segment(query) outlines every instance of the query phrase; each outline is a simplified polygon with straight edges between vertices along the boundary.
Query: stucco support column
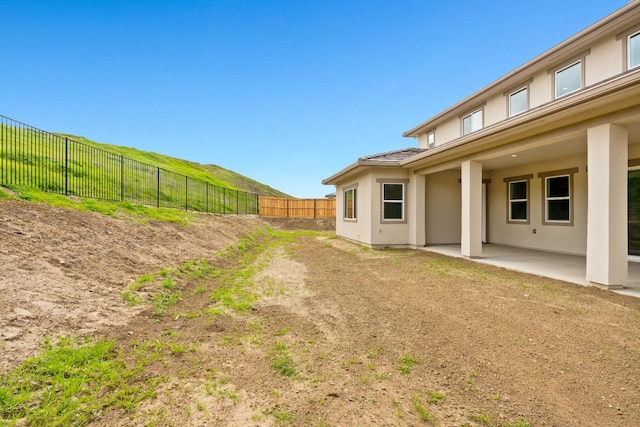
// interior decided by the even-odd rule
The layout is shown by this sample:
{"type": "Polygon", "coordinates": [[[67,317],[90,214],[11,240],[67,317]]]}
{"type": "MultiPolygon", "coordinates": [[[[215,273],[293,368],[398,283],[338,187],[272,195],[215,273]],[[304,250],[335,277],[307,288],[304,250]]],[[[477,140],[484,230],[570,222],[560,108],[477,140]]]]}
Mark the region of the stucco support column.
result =
{"type": "Polygon", "coordinates": [[[409,244],[413,247],[420,247],[425,245],[426,241],[425,226],[426,220],[425,211],[426,213],[425,199],[426,175],[414,175],[411,180],[409,187],[408,208],[409,240],[409,244]]]}
{"type": "Polygon", "coordinates": [[[482,253],[482,163],[468,160],[461,163],[461,206],[462,210],[461,221],[461,256],[469,258],[474,258],[481,257],[482,253]]]}
{"type": "Polygon", "coordinates": [[[627,210],[628,184],[628,132],[626,127],[610,124],[606,124],[588,129],[588,205],[586,279],[592,283],[612,289],[621,288],[628,280],[627,240],[628,214],[627,210]]]}

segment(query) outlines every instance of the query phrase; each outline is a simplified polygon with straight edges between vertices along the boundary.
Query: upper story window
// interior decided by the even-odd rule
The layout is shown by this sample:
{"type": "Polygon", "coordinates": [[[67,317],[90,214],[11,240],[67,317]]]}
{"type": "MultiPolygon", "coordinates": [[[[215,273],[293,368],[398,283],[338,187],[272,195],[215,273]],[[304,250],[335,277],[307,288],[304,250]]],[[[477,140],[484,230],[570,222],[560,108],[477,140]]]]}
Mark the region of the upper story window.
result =
{"type": "Polygon", "coordinates": [[[349,220],[353,220],[357,219],[356,212],[357,191],[355,187],[344,190],[344,219],[349,220]]]}
{"type": "Polygon", "coordinates": [[[555,97],[558,98],[578,90],[582,88],[582,61],[578,61],[570,65],[555,72],[555,97]]]}
{"type": "Polygon", "coordinates": [[[427,141],[428,149],[433,149],[435,146],[435,131],[432,131],[428,133],[427,137],[427,141]]]}
{"type": "Polygon", "coordinates": [[[628,68],[631,69],[640,66],[640,31],[633,34],[628,37],[628,68]]]}
{"type": "Polygon", "coordinates": [[[462,117],[462,136],[466,135],[481,129],[483,125],[483,110],[479,109],[475,111],[462,117]]]}
{"type": "Polygon", "coordinates": [[[528,108],[528,89],[529,88],[525,87],[513,92],[509,96],[509,117],[514,116],[527,110],[528,108]]]}

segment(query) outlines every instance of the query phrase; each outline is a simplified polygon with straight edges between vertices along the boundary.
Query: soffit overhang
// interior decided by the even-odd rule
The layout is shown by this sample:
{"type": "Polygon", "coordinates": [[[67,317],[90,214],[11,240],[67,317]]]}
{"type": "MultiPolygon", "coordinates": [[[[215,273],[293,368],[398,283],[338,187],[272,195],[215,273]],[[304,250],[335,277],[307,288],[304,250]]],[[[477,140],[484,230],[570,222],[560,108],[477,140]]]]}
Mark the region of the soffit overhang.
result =
{"type": "Polygon", "coordinates": [[[424,149],[412,147],[367,156],[359,158],[356,163],[352,164],[330,177],[323,180],[322,183],[326,185],[335,185],[339,182],[351,177],[371,168],[396,168],[400,167],[402,161],[427,151],[424,149]]]}
{"type": "Polygon", "coordinates": [[[569,132],[578,130],[583,131],[590,127],[605,123],[622,122],[631,118],[640,119],[640,70],[634,70],[566,97],[538,107],[520,115],[484,128],[478,131],[417,155],[402,162],[401,167],[415,169],[429,167],[474,156],[485,151],[509,145],[562,130],[569,132]]]}

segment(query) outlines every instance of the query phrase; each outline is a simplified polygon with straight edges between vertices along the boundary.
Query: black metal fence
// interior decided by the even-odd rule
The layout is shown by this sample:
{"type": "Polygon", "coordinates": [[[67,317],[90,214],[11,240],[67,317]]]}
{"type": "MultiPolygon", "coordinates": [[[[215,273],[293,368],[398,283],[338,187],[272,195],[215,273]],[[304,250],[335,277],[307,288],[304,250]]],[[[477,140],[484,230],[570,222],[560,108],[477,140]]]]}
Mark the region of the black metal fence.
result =
{"type": "Polygon", "coordinates": [[[77,141],[41,130],[0,115],[0,186],[21,185],[35,187],[47,192],[113,201],[127,201],[138,204],[214,213],[233,214],[259,214],[259,195],[219,186],[154,166],[77,141]]]}

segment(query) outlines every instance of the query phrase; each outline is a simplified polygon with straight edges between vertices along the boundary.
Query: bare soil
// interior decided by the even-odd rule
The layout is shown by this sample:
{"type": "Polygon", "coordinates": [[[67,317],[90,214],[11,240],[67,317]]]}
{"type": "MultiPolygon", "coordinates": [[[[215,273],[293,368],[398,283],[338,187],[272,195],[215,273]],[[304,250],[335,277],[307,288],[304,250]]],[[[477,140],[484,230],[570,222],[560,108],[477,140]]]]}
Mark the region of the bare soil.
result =
{"type": "Polygon", "coordinates": [[[0,373],[38,352],[45,337],[76,335],[114,338],[124,349],[132,342],[178,342],[192,345],[187,353],[167,356],[149,367],[149,376],[161,377],[155,398],[142,401],[133,413],[115,409],[94,420],[93,425],[258,426],[280,425],[321,426],[506,425],[585,426],[634,426],[640,417],[640,299],[419,251],[397,250],[373,251],[327,235],[300,235],[261,254],[253,281],[260,286],[260,300],[248,314],[184,316],[201,312],[213,304],[209,294],[219,283],[207,282],[207,292],[183,292],[181,301],[160,317],[147,305],[128,307],[120,294],[138,277],[200,258],[219,264],[215,253],[237,241],[241,235],[260,227],[322,230],[334,227],[332,221],[268,220],[254,217],[203,215],[187,226],[120,219],[17,201],[0,201],[0,373]],[[285,375],[274,368],[274,362],[285,354],[293,371],[285,375]]]}

